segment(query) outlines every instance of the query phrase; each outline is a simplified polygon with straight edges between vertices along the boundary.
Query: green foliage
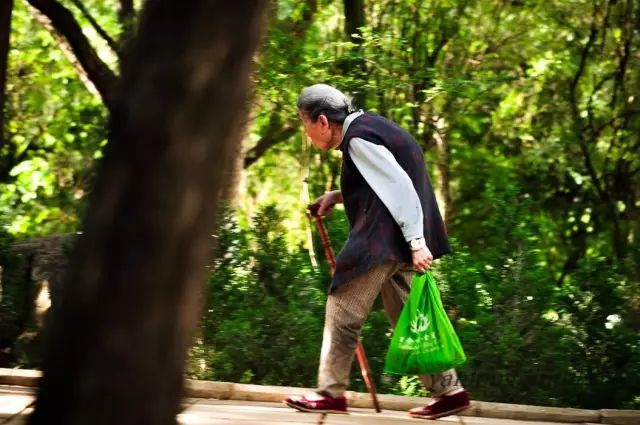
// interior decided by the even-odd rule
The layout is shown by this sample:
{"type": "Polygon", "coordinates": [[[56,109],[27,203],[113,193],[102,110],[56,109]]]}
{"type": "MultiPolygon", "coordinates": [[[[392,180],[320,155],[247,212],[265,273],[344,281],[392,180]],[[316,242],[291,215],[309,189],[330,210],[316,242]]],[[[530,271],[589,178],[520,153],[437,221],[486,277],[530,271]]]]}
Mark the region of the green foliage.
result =
{"type": "Polygon", "coordinates": [[[538,226],[530,220],[533,205],[530,196],[524,196],[511,185],[500,188],[489,183],[483,197],[486,205],[492,206],[482,227],[487,238],[481,242],[487,249],[475,249],[472,254],[462,248],[439,266],[443,296],[452,313],[470,361],[460,371],[461,379],[477,399],[532,404],[602,408],[606,406],[637,407],[637,387],[639,366],[637,324],[632,322],[638,310],[638,291],[640,287],[638,256],[629,256],[621,266],[603,258],[585,261],[563,285],[559,286],[547,267],[545,243],[538,226]]]}
{"type": "Polygon", "coordinates": [[[463,250],[445,261],[439,268],[442,272],[441,282],[445,305],[451,306],[469,362],[460,372],[463,383],[469,387],[476,398],[547,405],[563,404],[556,399],[557,389],[568,377],[568,361],[562,339],[564,330],[547,319],[549,311],[559,308],[555,281],[544,264],[544,245],[535,227],[528,219],[532,205],[530,199],[521,195],[513,185],[493,186],[490,182],[483,194],[484,204],[490,206],[486,221],[482,223],[484,239],[480,242],[486,249],[475,249],[473,253],[463,250]]]}
{"type": "Polygon", "coordinates": [[[193,353],[189,371],[191,376],[230,381],[295,385],[310,385],[315,378],[322,334],[324,301],[326,297],[327,276],[311,266],[306,252],[299,248],[291,252],[284,241],[285,230],[280,216],[273,207],[266,207],[253,218],[251,227],[242,230],[229,212],[224,216],[217,240],[216,254],[207,290],[206,304],[201,331],[196,347],[206,358],[193,353]]]}
{"type": "Polygon", "coordinates": [[[613,264],[609,259],[602,257],[585,261],[571,277],[572,284],[563,288],[561,298],[564,309],[560,319],[570,331],[566,341],[570,344],[570,368],[573,378],[572,386],[567,392],[567,402],[594,408],[601,408],[605,406],[625,406],[629,408],[638,408],[640,404],[629,397],[629,394],[640,394],[639,376],[640,366],[640,338],[637,325],[638,301],[640,297],[640,280],[638,274],[637,247],[634,247],[636,258],[623,265],[613,264]],[[625,273],[624,267],[635,267],[635,276],[625,273]],[[620,382],[626,382],[625,388],[621,388],[620,382]]]}
{"type": "Polygon", "coordinates": [[[40,235],[77,230],[79,216],[91,183],[94,159],[99,156],[106,139],[105,119],[106,112],[99,99],[87,91],[73,67],[65,57],[53,38],[31,15],[24,2],[16,2],[13,16],[7,92],[7,128],[8,142],[0,153],[0,169],[14,163],[8,175],[0,177],[0,214],[5,215],[11,233],[17,235],[40,235]]]}

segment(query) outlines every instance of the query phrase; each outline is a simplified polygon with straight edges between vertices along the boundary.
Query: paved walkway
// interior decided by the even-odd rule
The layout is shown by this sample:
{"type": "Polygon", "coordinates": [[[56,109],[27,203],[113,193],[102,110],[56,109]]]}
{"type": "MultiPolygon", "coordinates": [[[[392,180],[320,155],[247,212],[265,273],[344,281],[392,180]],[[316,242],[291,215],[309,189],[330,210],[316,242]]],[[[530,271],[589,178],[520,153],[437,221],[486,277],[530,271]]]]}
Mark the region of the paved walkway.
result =
{"type": "MultiPolygon", "coordinates": [[[[406,413],[386,410],[379,414],[370,409],[351,408],[349,415],[322,415],[297,412],[279,403],[256,402],[246,401],[202,399],[185,399],[185,409],[179,416],[179,422],[184,425],[225,425],[238,424],[242,425],[299,424],[338,425],[363,424],[378,425],[425,424],[434,422],[409,418],[406,413]]],[[[34,389],[11,386],[0,386],[0,425],[17,425],[25,423],[25,418],[32,410],[28,406],[34,401],[34,389]]],[[[536,422],[461,416],[452,416],[438,420],[441,425],[549,425],[553,422],[536,422]]]]}

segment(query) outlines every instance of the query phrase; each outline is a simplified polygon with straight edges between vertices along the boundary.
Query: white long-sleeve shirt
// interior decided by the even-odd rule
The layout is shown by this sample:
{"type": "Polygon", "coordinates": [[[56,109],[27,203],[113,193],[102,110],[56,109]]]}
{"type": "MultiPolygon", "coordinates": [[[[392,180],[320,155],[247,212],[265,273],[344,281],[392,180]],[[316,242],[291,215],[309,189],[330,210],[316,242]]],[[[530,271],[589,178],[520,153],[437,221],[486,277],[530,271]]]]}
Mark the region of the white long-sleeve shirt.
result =
{"type": "MultiPolygon", "coordinates": [[[[406,241],[423,237],[423,213],[419,197],[409,176],[399,164],[393,155],[386,147],[373,143],[361,138],[351,138],[349,145],[349,153],[355,165],[366,181],[387,208],[392,216],[399,226],[406,241]]],[[[359,111],[349,115],[345,120],[342,134],[344,135],[352,121],[364,112],[359,111]]]]}

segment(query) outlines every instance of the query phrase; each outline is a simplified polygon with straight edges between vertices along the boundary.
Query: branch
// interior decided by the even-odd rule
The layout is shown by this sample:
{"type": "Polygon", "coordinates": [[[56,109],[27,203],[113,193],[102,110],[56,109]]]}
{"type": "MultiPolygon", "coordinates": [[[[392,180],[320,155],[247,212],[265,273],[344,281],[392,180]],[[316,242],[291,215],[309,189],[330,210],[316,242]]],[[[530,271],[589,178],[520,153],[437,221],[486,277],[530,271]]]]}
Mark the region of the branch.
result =
{"type": "Polygon", "coordinates": [[[27,0],[30,4],[46,17],[55,31],[63,36],[84,71],[102,98],[108,109],[113,103],[115,92],[115,87],[118,82],[118,78],[114,72],[101,60],[82,31],[80,26],[70,11],[56,0],[27,0]]]}
{"type": "Polygon", "coordinates": [[[507,44],[524,36],[529,34],[529,30],[517,33],[511,34],[506,36],[502,39],[497,42],[493,42],[492,40],[487,40],[487,47],[483,50],[483,55],[487,55],[493,53],[497,53],[500,48],[506,48],[507,44]]]}
{"type": "Polygon", "coordinates": [[[603,20],[602,30],[602,34],[600,46],[600,55],[604,55],[605,45],[606,47],[607,32],[609,28],[610,24],[611,12],[612,7],[614,7],[617,0],[608,0],[606,7],[606,9],[603,20]]]}
{"type": "Polygon", "coordinates": [[[597,11],[597,6],[594,7],[589,37],[587,42],[582,51],[578,69],[571,82],[569,88],[569,92],[571,104],[571,109],[579,145],[584,156],[585,166],[601,199],[609,201],[608,195],[602,187],[594,166],[592,162],[588,148],[584,140],[585,133],[583,124],[578,110],[577,87],[580,80],[585,71],[588,58],[592,47],[596,39],[598,32],[596,25],[597,11]]]}
{"type": "Polygon", "coordinates": [[[79,0],[70,0],[80,11],[82,14],[88,21],[94,29],[105,41],[110,48],[116,53],[118,53],[118,45],[114,39],[101,27],[93,17],[84,4],[84,3],[79,0]]]}
{"type": "Polygon", "coordinates": [[[604,86],[607,82],[615,77],[615,73],[608,73],[597,83],[595,84],[591,94],[590,95],[587,104],[588,119],[589,123],[590,130],[594,138],[597,138],[604,127],[601,127],[597,130],[594,124],[593,101],[595,96],[604,86]]]}
{"type": "Polygon", "coordinates": [[[595,41],[598,31],[596,24],[596,9],[594,6],[594,9],[589,38],[582,52],[578,69],[570,84],[570,97],[572,101],[572,107],[576,115],[578,115],[577,108],[577,100],[576,98],[577,86],[585,70],[587,61],[591,48],[595,41]]]}
{"type": "Polygon", "coordinates": [[[75,70],[79,78],[89,92],[96,97],[101,99],[101,94],[89,77],[86,71],[82,66],[73,52],[71,47],[64,37],[54,28],[49,18],[38,10],[29,5],[31,11],[34,15],[36,19],[50,34],[58,44],[58,46],[64,55],[69,61],[75,70]]]}
{"type": "Polygon", "coordinates": [[[580,227],[570,235],[569,251],[568,256],[564,264],[560,275],[556,282],[557,287],[562,287],[564,280],[569,273],[575,269],[579,262],[584,256],[586,252],[586,238],[587,234],[584,228],[580,227]]]}
{"type": "Polygon", "coordinates": [[[619,65],[617,69],[614,82],[613,93],[610,105],[612,109],[616,106],[615,105],[617,98],[618,91],[621,89],[624,96],[625,91],[624,80],[629,58],[631,54],[631,39],[626,39],[625,41],[623,50],[619,61],[619,65]]]}
{"type": "Polygon", "coordinates": [[[283,141],[294,135],[296,131],[296,128],[287,125],[278,131],[270,131],[262,138],[258,142],[255,146],[247,151],[245,155],[244,164],[245,170],[259,159],[272,147],[278,143],[283,141]]]}
{"type": "Polygon", "coordinates": [[[442,50],[450,40],[450,38],[452,35],[444,33],[437,44],[434,49],[428,57],[426,66],[431,67],[435,67],[435,64],[442,50]]]}
{"type": "Polygon", "coordinates": [[[585,166],[589,174],[593,180],[594,185],[598,194],[602,200],[607,201],[611,200],[608,194],[601,186],[601,183],[594,166],[589,152],[588,147],[583,139],[582,135],[579,135],[579,145],[584,156],[585,166]]]}

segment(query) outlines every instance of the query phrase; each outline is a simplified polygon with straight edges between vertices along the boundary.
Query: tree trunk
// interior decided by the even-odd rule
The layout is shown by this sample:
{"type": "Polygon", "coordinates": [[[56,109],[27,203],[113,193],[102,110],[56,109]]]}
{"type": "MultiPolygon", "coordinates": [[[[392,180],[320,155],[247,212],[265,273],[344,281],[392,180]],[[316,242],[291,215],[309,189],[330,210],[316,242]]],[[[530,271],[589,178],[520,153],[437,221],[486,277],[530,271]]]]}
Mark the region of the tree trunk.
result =
{"type": "MultiPolygon", "coordinates": [[[[350,41],[356,45],[351,53],[355,58],[348,60],[347,72],[356,76],[364,77],[366,73],[366,65],[362,55],[361,46],[363,42],[361,28],[365,25],[364,0],[344,0],[345,32],[350,41]]],[[[361,84],[362,89],[353,92],[353,103],[360,108],[365,108],[366,99],[363,84],[361,84]]]]}
{"type": "Polygon", "coordinates": [[[436,129],[433,134],[437,151],[436,168],[436,186],[435,190],[437,195],[440,210],[442,214],[446,229],[449,234],[453,233],[454,211],[454,205],[451,187],[451,149],[449,141],[445,132],[441,133],[436,129]]]}
{"type": "Polygon", "coordinates": [[[13,5],[13,0],[5,0],[0,3],[0,156],[2,153],[2,149],[6,142],[5,119],[6,87],[9,49],[10,47],[11,20],[13,5]]]}
{"type": "Polygon", "coordinates": [[[52,326],[41,385],[31,424],[175,424],[181,396],[185,353],[199,317],[206,262],[210,251],[217,197],[225,183],[226,161],[231,145],[237,140],[251,60],[263,23],[264,0],[229,2],[202,0],[175,2],[148,0],[142,13],[139,31],[122,63],[122,85],[116,96],[110,123],[110,137],[84,224],[83,235],[77,244],[58,307],[52,313],[52,326]]]}

